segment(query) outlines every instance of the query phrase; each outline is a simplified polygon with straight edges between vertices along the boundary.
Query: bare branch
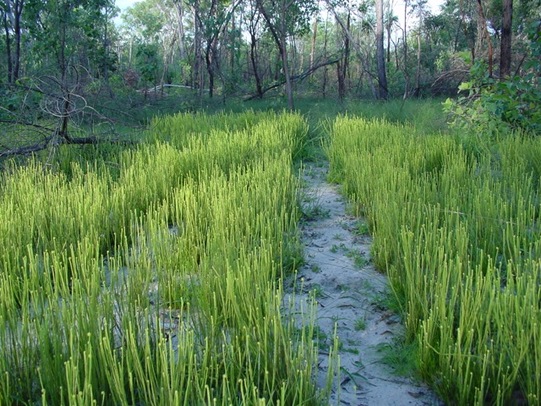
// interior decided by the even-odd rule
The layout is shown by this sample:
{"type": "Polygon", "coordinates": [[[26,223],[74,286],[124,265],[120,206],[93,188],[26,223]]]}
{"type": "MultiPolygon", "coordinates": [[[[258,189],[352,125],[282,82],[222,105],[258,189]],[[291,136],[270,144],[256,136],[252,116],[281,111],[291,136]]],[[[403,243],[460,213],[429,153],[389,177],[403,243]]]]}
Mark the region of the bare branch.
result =
{"type": "MultiPolygon", "coordinates": [[[[338,63],[341,58],[337,58],[318,63],[314,65],[300,74],[292,76],[291,79],[293,81],[301,81],[303,80],[312,74],[317,70],[322,67],[338,63]]],[[[253,94],[247,98],[244,99],[244,101],[252,100],[262,96],[262,95],[271,90],[281,86],[287,82],[284,80],[280,80],[282,81],[277,82],[262,90],[262,94],[253,94]]]]}

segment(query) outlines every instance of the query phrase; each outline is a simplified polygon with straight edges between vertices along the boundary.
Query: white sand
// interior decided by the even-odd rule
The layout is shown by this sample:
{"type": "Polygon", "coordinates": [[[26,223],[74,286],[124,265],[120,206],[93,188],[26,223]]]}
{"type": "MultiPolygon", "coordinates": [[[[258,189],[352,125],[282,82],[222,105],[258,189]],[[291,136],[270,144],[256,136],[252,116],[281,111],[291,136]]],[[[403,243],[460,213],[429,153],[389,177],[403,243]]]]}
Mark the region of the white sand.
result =
{"type": "Polygon", "coordinates": [[[297,289],[303,284],[302,292],[296,295],[297,300],[308,300],[309,291],[316,292],[317,302],[317,323],[321,331],[323,344],[320,348],[318,385],[324,388],[329,361],[328,347],[332,344],[333,332],[336,324],[338,337],[341,344],[339,352],[341,372],[334,380],[330,401],[330,405],[439,405],[443,404],[426,386],[411,379],[400,377],[393,373],[393,367],[382,362],[381,345],[392,344],[394,338],[399,337],[403,330],[399,317],[380,305],[388,286],[387,278],[375,270],[370,260],[370,236],[361,236],[353,233],[358,220],[346,213],[346,204],[339,192],[339,187],[326,182],[327,168],[310,166],[305,169],[305,211],[317,209],[318,216],[302,225],[302,238],[305,248],[305,264],[297,274],[297,289]],[[354,256],[362,256],[366,263],[360,268],[354,262],[354,256]]]}

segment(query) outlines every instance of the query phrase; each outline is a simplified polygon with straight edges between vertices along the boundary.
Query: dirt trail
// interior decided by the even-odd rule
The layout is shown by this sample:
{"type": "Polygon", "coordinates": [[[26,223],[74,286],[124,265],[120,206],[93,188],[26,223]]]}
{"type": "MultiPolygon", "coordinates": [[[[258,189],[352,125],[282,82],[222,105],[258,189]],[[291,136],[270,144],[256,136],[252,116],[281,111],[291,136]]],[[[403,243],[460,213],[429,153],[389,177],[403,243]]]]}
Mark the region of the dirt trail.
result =
{"type": "Polygon", "coordinates": [[[317,322],[320,338],[328,345],[320,348],[318,385],[324,388],[329,360],[328,350],[336,323],[339,340],[340,377],[334,380],[330,405],[380,406],[391,405],[438,405],[442,404],[426,386],[393,374],[392,367],[382,362],[382,347],[391,344],[394,338],[400,335],[403,329],[399,318],[381,305],[388,285],[386,277],[375,270],[370,259],[371,238],[359,231],[358,220],[346,214],[346,204],[336,185],[326,183],[327,167],[305,167],[304,179],[306,183],[304,209],[313,218],[302,225],[302,238],[305,248],[306,263],[297,274],[297,286],[304,286],[299,298],[307,300],[310,293],[317,299],[317,322]]]}

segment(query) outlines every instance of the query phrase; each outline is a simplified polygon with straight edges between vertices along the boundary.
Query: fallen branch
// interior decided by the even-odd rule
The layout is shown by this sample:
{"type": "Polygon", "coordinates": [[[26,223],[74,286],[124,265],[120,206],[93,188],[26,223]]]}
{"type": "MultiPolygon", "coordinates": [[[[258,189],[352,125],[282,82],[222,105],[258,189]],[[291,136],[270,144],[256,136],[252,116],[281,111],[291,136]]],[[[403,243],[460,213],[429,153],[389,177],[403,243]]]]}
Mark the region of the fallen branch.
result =
{"type": "Polygon", "coordinates": [[[469,73],[469,69],[464,69],[466,68],[461,69],[455,69],[443,72],[435,79],[431,85],[431,88],[435,89],[443,85],[448,85],[449,82],[452,81],[456,82],[457,85],[466,79],[469,73]]]}
{"type": "Polygon", "coordinates": [[[0,123],[12,125],[20,125],[24,126],[31,127],[41,130],[51,131],[51,128],[47,127],[37,124],[29,122],[13,120],[8,120],[0,119],[0,123]]]}
{"type": "Polygon", "coordinates": [[[135,141],[117,138],[111,139],[99,138],[98,136],[78,137],[72,138],[61,137],[56,133],[46,137],[42,141],[26,146],[3,150],[5,151],[0,151],[0,158],[29,155],[30,154],[42,151],[52,146],[65,145],[95,145],[103,143],[112,144],[130,145],[138,143],[135,141]]]}
{"type": "Polygon", "coordinates": [[[29,155],[30,154],[44,150],[48,147],[50,142],[55,136],[49,136],[40,142],[27,146],[9,149],[3,150],[5,151],[0,151],[0,158],[29,155]]]}
{"type": "MultiPolygon", "coordinates": [[[[156,93],[166,88],[175,88],[193,90],[197,90],[199,89],[193,87],[193,86],[182,85],[170,84],[162,84],[154,86],[148,88],[140,89],[136,90],[136,92],[141,94],[146,93],[156,93]]],[[[207,92],[210,90],[206,89],[202,90],[207,92]]]]}
{"type": "MultiPolygon", "coordinates": [[[[340,58],[336,59],[328,60],[324,62],[314,65],[302,73],[291,77],[291,81],[301,81],[303,80],[312,74],[317,70],[322,67],[339,63],[340,58]]],[[[244,101],[252,100],[263,96],[267,92],[283,85],[286,83],[285,79],[271,85],[267,87],[262,90],[261,94],[254,94],[244,99],[244,101]]]]}

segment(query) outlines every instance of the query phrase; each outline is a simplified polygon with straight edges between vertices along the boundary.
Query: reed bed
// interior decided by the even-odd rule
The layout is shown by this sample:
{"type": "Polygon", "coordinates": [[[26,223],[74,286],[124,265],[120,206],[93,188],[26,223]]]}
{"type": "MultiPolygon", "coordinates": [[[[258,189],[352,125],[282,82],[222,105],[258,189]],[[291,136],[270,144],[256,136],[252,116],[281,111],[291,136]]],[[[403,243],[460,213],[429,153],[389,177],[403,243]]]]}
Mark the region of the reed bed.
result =
{"type": "Polygon", "coordinates": [[[331,161],[331,179],[342,183],[344,191],[351,197],[357,214],[367,216],[374,239],[373,258],[379,269],[388,273],[393,289],[401,300],[406,327],[406,339],[418,342],[418,361],[421,374],[449,404],[539,404],[541,396],[541,279],[540,196],[539,192],[541,140],[517,137],[498,140],[487,140],[466,136],[422,135],[409,126],[391,124],[385,121],[341,117],[335,121],[328,150],[331,161]]]}
{"type": "Polygon", "coordinates": [[[303,315],[291,315],[283,299],[282,278],[303,259],[297,231],[299,182],[293,171],[293,158],[302,147],[307,130],[305,121],[296,114],[269,115],[250,113],[250,120],[237,117],[242,127],[205,115],[179,115],[155,124],[150,143],[120,154],[114,175],[103,162],[71,164],[69,175],[45,169],[35,161],[24,167],[13,166],[1,176],[0,199],[0,404],[136,404],[153,405],[236,404],[265,405],[320,404],[324,396],[313,384],[317,354],[312,310],[307,309],[303,315]]]}
{"type": "MultiPolygon", "coordinates": [[[[193,138],[205,140],[217,132],[233,133],[253,128],[262,122],[266,126],[271,124],[284,131],[285,136],[295,143],[304,142],[306,137],[307,123],[303,122],[281,119],[289,113],[271,111],[257,112],[253,110],[246,110],[239,113],[223,112],[212,115],[204,113],[179,113],[172,116],[155,118],[151,123],[151,129],[148,135],[150,140],[158,142],[167,142],[179,148],[185,148],[193,138]]],[[[266,141],[285,141],[279,135],[266,141]]],[[[299,149],[295,149],[293,153],[298,153],[299,149]]],[[[294,116],[299,118],[299,114],[294,116]]]]}

